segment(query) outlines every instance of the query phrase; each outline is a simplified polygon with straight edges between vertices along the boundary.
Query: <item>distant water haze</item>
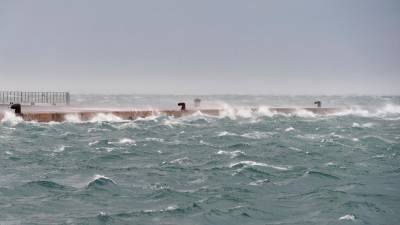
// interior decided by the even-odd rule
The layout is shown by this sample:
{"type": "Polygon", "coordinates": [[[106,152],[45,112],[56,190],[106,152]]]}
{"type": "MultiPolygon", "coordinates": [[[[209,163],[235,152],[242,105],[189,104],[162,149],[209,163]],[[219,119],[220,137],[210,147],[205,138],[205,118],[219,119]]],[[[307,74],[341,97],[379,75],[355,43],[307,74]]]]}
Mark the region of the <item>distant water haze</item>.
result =
{"type": "Polygon", "coordinates": [[[334,1],[305,0],[301,1],[234,1],[230,0],[212,1],[186,1],[182,0],[160,1],[107,1],[103,0],[65,1],[40,0],[36,1],[0,0],[0,90],[69,91],[73,93],[134,94],[263,94],[292,95],[296,94],[319,95],[323,94],[332,95],[364,94],[371,95],[396,95],[400,94],[400,23],[400,2],[396,0],[378,1],[374,0],[334,1]]]}

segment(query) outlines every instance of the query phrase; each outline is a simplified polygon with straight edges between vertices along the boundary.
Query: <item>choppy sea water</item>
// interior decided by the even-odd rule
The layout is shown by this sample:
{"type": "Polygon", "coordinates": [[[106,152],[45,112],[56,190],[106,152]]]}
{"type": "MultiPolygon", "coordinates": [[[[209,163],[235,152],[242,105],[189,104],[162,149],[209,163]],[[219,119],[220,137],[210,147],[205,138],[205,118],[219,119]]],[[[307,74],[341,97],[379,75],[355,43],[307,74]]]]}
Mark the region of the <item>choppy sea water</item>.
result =
{"type": "MultiPolygon", "coordinates": [[[[223,104],[225,111],[219,118],[200,114],[178,118],[159,115],[127,122],[111,115],[100,115],[89,122],[82,122],[74,119],[61,123],[22,122],[10,113],[0,122],[0,224],[400,224],[400,97],[358,96],[315,96],[202,96],[203,104],[223,104]],[[325,106],[350,106],[348,110],[332,115],[322,116],[301,112],[290,115],[272,114],[266,108],[270,106],[311,106],[314,99],[322,99],[325,106]],[[256,113],[248,110],[247,106],[258,106],[256,113]]],[[[135,105],[140,106],[161,104],[174,106],[177,101],[188,101],[195,96],[108,96],[80,95],[73,98],[76,105],[135,105]]]]}

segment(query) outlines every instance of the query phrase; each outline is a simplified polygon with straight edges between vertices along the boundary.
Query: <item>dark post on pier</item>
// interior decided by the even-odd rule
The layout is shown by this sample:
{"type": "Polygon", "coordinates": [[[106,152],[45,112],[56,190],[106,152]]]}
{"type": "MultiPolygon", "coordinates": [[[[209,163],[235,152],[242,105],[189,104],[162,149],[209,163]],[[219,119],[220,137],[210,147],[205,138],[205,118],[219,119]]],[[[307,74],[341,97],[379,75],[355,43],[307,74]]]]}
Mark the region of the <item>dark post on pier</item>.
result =
{"type": "Polygon", "coordinates": [[[0,104],[7,104],[11,103],[28,104],[33,105],[37,104],[64,105],[69,105],[70,103],[70,96],[69,92],[33,92],[13,91],[0,91],[0,104]]]}

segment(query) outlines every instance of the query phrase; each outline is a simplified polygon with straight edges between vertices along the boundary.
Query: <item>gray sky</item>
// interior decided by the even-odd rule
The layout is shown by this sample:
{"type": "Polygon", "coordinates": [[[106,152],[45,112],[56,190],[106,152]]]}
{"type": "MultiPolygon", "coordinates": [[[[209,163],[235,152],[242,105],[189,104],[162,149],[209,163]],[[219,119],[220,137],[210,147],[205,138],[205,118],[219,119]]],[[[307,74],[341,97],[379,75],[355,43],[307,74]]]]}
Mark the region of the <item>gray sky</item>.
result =
{"type": "Polygon", "coordinates": [[[400,94],[400,1],[396,0],[241,0],[100,0],[0,0],[0,89],[27,90],[66,90],[76,93],[133,93],[156,94],[395,94],[400,94]]]}

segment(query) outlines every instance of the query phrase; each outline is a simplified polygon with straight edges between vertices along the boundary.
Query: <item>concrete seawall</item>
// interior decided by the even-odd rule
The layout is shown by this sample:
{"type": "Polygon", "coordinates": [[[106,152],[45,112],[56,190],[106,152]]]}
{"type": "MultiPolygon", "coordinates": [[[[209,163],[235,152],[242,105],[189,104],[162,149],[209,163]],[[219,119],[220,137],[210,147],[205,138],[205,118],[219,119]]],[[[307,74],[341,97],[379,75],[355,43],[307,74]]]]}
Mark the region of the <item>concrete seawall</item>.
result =
{"type": "MultiPolygon", "coordinates": [[[[82,108],[58,108],[52,107],[45,108],[38,107],[32,108],[26,107],[20,116],[26,121],[49,122],[53,121],[58,122],[65,121],[68,115],[72,115],[82,121],[88,121],[100,114],[112,114],[124,120],[133,120],[141,117],[142,118],[148,117],[154,115],[160,114],[168,116],[180,117],[190,115],[199,112],[207,115],[218,116],[225,111],[222,109],[209,109],[187,110],[182,111],[180,110],[150,110],[142,109],[144,110],[128,109],[98,109],[94,110],[82,108]]],[[[320,115],[331,114],[345,110],[341,108],[267,108],[271,113],[294,114],[300,110],[302,111],[320,115]]],[[[0,114],[0,119],[4,118],[5,112],[4,108],[0,114]]],[[[257,111],[258,109],[252,107],[251,111],[257,111]]]]}

